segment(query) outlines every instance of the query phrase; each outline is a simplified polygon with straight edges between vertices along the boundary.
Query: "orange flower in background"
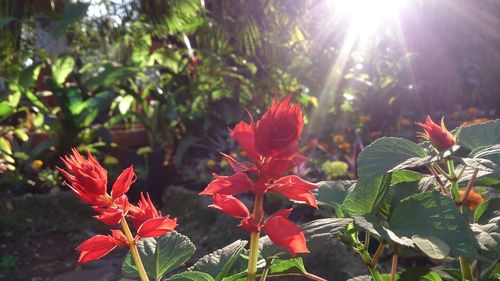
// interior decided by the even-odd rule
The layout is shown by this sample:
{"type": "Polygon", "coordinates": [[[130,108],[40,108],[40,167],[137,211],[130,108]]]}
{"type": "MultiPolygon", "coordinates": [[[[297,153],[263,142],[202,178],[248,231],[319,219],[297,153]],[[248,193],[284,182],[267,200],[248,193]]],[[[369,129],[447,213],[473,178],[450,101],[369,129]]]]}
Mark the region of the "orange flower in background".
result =
{"type": "Polygon", "coordinates": [[[382,132],[380,131],[373,131],[369,133],[369,135],[370,137],[376,139],[374,138],[379,138],[382,134],[382,132]]]}
{"type": "Polygon", "coordinates": [[[333,135],[332,138],[335,143],[341,143],[346,141],[346,139],[344,135],[333,135]]]}
{"type": "Polygon", "coordinates": [[[400,118],[400,125],[406,127],[412,126],[410,125],[412,124],[410,120],[406,118],[402,118],[401,120],[400,118]]]}
{"type": "Polygon", "coordinates": [[[467,110],[468,114],[472,115],[476,115],[478,113],[478,109],[474,107],[469,107],[467,110]]]}
{"type": "Polygon", "coordinates": [[[425,139],[429,140],[438,151],[442,151],[447,149],[451,147],[456,144],[455,139],[453,135],[445,126],[444,121],[444,116],[441,120],[441,125],[436,124],[431,118],[430,116],[427,116],[425,123],[418,123],[416,124],[424,129],[424,133],[422,134],[425,139]]]}
{"type": "Polygon", "coordinates": [[[368,123],[369,122],[373,119],[372,118],[370,114],[365,114],[367,115],[361,115],[359,116],[359,120],[364,123],[368,123]]]}
{"type": "Polygon", "coordinates": [[[347,142],[344,142],[338,145],[338,146],[340,149],[347,150],[351,149],[352,147],[351,143],[347,142]]]}
{"type": "MultiPolygon", "coordinates": [[[[471,190],[466,199],[464,203],[466,205],[472,210],[476,209],[476,207],[484,201],[483,197],[478,193],[472,190],[471,190]]],[[[462,197],[464,193],[464,191],[462,190],[460,190],[460,197],[462,197]]]]}

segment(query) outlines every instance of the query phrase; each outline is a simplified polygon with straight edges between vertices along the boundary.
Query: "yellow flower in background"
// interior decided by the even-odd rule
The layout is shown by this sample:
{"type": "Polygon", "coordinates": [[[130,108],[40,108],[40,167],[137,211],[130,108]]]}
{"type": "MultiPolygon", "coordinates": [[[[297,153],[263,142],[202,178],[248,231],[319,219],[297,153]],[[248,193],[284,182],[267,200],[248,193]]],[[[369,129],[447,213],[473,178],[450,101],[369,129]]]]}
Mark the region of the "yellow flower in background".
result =
{"type": "Polygon", "coordinates": [[[337,177],[342,176],[346,174],[349,167],[347,163],[342,161],[325,161],[322,166],[322,170],[325,174],[334,178],[337,177]]]}
{"type": "Polygon", "coordinates": [[[41,169],[43,165],[43,161],[41,160],[37,160],[39,159],[35,160],[31,163],[31,167],[36,170],[40,170],[41,169]]]}
{"type": "Polygon", "coordinates": [[[211,168],[211,169],[215,167],[217,163],[215,160],[211,159],[208,159],[206,163],[207,167],[211,168]]]}
{"type": "Polygon", "coordinates": [[[225,168],[229,166],[229,162],[224,158],[220,161],[220,164],[219,164],[221,168],[225,168]]]}
{"type": "Polygon", "coordinates": [[[405,118],[401,118],[403,119],[400,119],[400,125],[406,127],[407,127],[411,126],[412,122],[409,119],[405,118]]]}
{"type": "Polygon", "coordinates": [[[348,142],[344,142],[338,145],[340,146],[338,146],[340,149],[347,150],[351,149],[352,145],[348,142]]]}
{"type": "Polygon", "coordinates": [[[332,138],[335,143],[341,143],[345,142],[346,139],[344,135],[332,135],[332,138]]]}
{"type": "Polygon", "coordinates": [[[359,118],[361,122],[366,123],[370,122],[372,119],[371,115],[369,114],[365,114],[367,115],[360,115],[359,118]]]}

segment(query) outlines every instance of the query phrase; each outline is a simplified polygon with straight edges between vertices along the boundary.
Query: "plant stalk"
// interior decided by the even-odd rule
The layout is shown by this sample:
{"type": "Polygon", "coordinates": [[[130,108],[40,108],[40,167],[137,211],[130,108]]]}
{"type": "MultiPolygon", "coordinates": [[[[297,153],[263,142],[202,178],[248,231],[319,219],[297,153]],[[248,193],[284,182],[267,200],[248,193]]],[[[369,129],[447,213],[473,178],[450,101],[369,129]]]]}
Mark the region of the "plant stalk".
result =
{"type": "Polygon", "coordinates": [[[395,245],[394,247],[394,251],[392,259],[391,270],[390,277],[390,281],[395,281],[396,271],[397,273],[398,257],[398,245],[395,245]]]}
{"type": "MultiPolygon", "coordinates": [[[[259,244],[260,232],[259,231],[251,233],[250,240],[249,257],[247,275],[247,281],[256,281],[257,266],[259,254],[259,244]]],[[[260,224],[261,218],[262,218],[263,200],[264,197],[263,194],[256,194],[255,198],[253,216],[255,223],[260,224]]]]}
{"type": "Polygon", "coordinates": [[[125,219],[126,218],[123,218],[120,223],[129,244],[130,249],[133,259],[138,271],[141,281],[149,281],[149,279],[146,272],[138,251],[136,243],[128,225],[128,224],[125,219]]]}
{"type": "Polygon", "coordinates": [[[382,281],[382,278],[380,274],[377,269],[376,264],[374,266],[372,263],[372,259],[367,249],[362,249],[364,250],[359,251],[359,253],[364,262],[367,266],[370,273],[374,281],[382,281]]]}
{"type": "MultiPolygon", "coordinates": [[[[458,187],[458,182],[459,178],[456,177],[454,164],[452,160],[450,159],[447,161],[449,173],[452,179],[451,184],[452,199],[456,202],[461,204],[461,200],[458,187]]],[[[459,259],[460,267],[462,278],[462,280],[467,281],[473,281],[473,276],[470,261],[464,257],[460,256],[459,259]]],[[[468,187],[473,185],[473,183],[477,174],[477,168],[468,184],[468,187]]],[[[468,194],[463,194],[466,195],[468,194]]]]}

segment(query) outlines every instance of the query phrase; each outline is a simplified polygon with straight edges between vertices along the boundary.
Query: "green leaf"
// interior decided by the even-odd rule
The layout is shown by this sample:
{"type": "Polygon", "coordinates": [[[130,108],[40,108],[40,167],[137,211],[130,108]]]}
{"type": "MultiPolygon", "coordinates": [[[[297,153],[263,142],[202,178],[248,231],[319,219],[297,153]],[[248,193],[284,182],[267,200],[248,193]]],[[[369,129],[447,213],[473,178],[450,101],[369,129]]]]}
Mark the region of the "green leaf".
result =
{"type": "Polygon", "coordinates": [[[444,242],[438,238],[433,236],[425,237],[417,235],[412,236],[412,240],[418,248],[428,256],[434,259],[440,260],[445,258],[449,255],[451,250],[449,246],[444,242]]]}
{"type": "Polygon", "coordinates": [[[15,129],[14,132],[15,136],[20,140],[23,142],[25,142],[29,140],[29,137],[24,129],[15,129]]]}
{"type": "Polygon", "coordinates": [[[442,281],[441,277],[435,272],[434,272],[427,268],[413,267],[415,268],[409,268],[404,270],[400,275],[400,280],[409,281],[442,281]]]}
{"type": "Polygon", "coordinates": [[[412,237],[416,235],[423,237],[434,237],[441,240],[450,247],[452,255],[459,256],[476,257],[477,242],[469,225],[465,217],[461,214],[453,201],[449,198],[437,192],[425,192],[410,196],[402,200],[395,208],[389,220],[389,227],[394,233],[400,237],[412,237]]]}
{"type": "Polygon", "coordinates": [[[323,181],[317,183],[318,188],[312,191],[317,200],[319,204],[326,205],[336,208],[336,209],[340,207],[346,196],[349,188],[355,184],[355,181],[344,180],[342,181],[323,181]]]}
{"type": "Polygon", "coordinates": [[[277,259],[273,261],[270,267],[269,273],[270,275],[281,274],[296,273],[305,275],[307,272],[303,263],[302,258],[298,257],[300,258],[296,258],[287,260],[281,260],[277,259]]]}
{"type": "Polygon", "coordinates": [[[406,170],[393,171],[391,181],[391,185],[396,185],[394,184],[413,182],[418,181],[425,177],[425,175],[417,172],[406,170]]]}
{"type": "Polygon", "coordinates": [[[498,256],[500,256],[500,221],[498,216],[496,220],[484,225],[476,224],[472,224],[472,230],[474,231],[475,235],[480,247],[482,256],[490,258],[492,260],[498,259],[498,256]]]}
{"type": "Polygon", "coordinates": [[[169,281],[213,281],[214,279],[208,274],[203,272],[191,271],[185,271],[185,272],[171,276],[171,277],[165,280],[169,281]]]}
{"type": "Polygon", "coordinates": [[[493,198],[481,203],[477,207],[474,212],[474,222],[477,223],[481,224],[485,224],[489,223],[490,220],[497,217],[500,217],[500,198],[496,197],[498,198],[493,198]]]}
{"type": "Polygon", "coordinates": [[[189,270],[204,272],[215,278],[216,281],[220,281],[225,277],[239,272],[232,272],[231,269],[235,262],[245,250],[244,248],[248,241],[241,240],[237,240],[221,249],[219,249],[212,253],[203,257],[194,264],[189,270]]]}
{"type": "Polygon", "coordinates": [[[494,120],[482,123],[469,125],[461,128],[457,138],[458,143],[462,146],[466,147],[471,150],[473,150],[480,147],[498,144],[500,143],[500,119],[494,120]]]}
{"type": "Polygon", "coordinates": [[[126,114],[134,100],[134,97],[131,95],[127,95],[123,96],[120,96],[120,99],[118,105],[119,112],[122,114],[126,114]]]}
{"type": "MultiPolygon", "coordinates": [[[[150,238],[144,238],[140,240],[137,246],[143,263],[148,276],[156,280],[160,280],[162,276],[178,267],[189,259],[194,253],[196,248],[190,240],[185,236],[174,231],[172,231],[160,237],[150,238]]],[[[138,275],[137,271],[130,253],[129,252],[122,266],[122,273],[127,277],[137,277],[138,275]]]]}
{"type": "Polygon", "coordinates": [[[70,56],[62,56],[56,59],[56,60],[51,67],[52,69],[53,78],[56,83],[60,85],[65,81],[67,77],[72,71],[74,67],[75,63],[74,59],[70,56]]]}
{"type": "Polygon", "coordinates": [[[382,238],[386,241],[391,241],[396,243],[402,245],[409,247],[413,247],[413,242],[409,239],[405,237],[399,237],[391,230],[387,228],[383,225],[383,222],[373,215],[367,215],[363,216],[354,216],[353,218],[356,225],[368,231],[373,234],[382,238]]]}
{"type": "Polygon", "coordinates": [[[0,118],[6,118],[6,117],[14,112],[14,110],[10,105],[8,101],[3,101],[1,102],[0,103],[0,118]]]}
{"type": "Polygon", "coordinates": [[[104,71],[100,72],[95,76],[87,80],[87,85],[94,88],[97,87],[110,87],[114,85],[118,82],[123,80],[129,77],[132,77],[137,74],[137,69],[133,67],[117,67],[110,64],[106,64],[108,65],[104,65],[104,71]]]}
{"type": "Polygon", "coordinates": [[[320,238],[324,238],[331,239],[345,230],[347,225],[354,220],[350,218],[325,218],[323,219],[319,219],[306,223],[301,226],[303,232],[307,240],[312,240],[320,238]]]}
{"type": "Polygon", "coordinates": [[[492,162],[498,166],[500,166],[500,144],[497,144],[489,146],[476,148],[468,156],[474,159],[484,159],[488,160],[492,162]]]}
{"type": "Polygon", "coordinates": [[[385,137],[378,139],[363,150],[359,156],[358,161],[358,170],[359,180],[363,181],[366,179],[373,179],[394,169],[395,167],[411,158],[417,157],[421,158],[427,156],[426,151],[417,144],[405,139],[393,137],[385,137]]]}
{"type": "Polygon", "coordinates": [[[342,205],[342,210],[346,211],[351,215],[362,215],[371,213],[377,211],[390,185],[391,179],[391,174],[387,175],[381,176],[371,180],[358,181],[351,192],[346,197],[342,205]]]}
{"type": "Polygon", "coordinates": [[[21,74],[20,75],[18,83],[25,91],[33,86],[34,86],[36,79],[37,79],[42,66],[41,64],[35,65],[37,64],[35,64],[23,70],[21,74]]]}

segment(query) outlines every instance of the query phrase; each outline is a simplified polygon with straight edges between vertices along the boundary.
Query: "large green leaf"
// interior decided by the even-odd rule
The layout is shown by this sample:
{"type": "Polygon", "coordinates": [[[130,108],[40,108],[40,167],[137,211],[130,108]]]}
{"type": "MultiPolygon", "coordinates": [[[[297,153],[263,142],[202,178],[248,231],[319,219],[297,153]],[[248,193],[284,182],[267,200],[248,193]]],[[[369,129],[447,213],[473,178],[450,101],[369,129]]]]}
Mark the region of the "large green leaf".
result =
{"type": "MultiPolygon", "coordinates": [[[[302,258],[298,258],[288,259],[287,260],[279,259],[273,259],[271,264],[269,267],[268,277],[275,275],[283,276],[290,275],[304,275],[308,274],[303,263],[302,258]]],[[[242,272],[225,278],[224,277],[223,281],[242,281],[247,280],[247,272],[242,272]]],[[[262,273],[262,268],[258,268],[257,275],[259,277],[262,273]]]]}
{"type": "Polygon", "coordinates": [[[87,10],[90,4],[91,3],[87,3],[78,2],[74,3],[65,3],[62,18],[56,22],[55,27],[52,33],[56,38],[62,36],[70,25],[74,23],[78,22],[87,14],[87,10]]]}
{"type": "MultiPolygon", "coordinates": [[[[156,280],[161,280],[162,276],[178,267],[189,259],[194,253],[196,249],[193,243],[185,236],[174,231],[172,231],[160,237],[150,238],[144,238],[140,240],[137,246],[143,263],[148,276],[156,280]]],[[[122,272],[125,276],[134,278],[138,276],[138,272],[137,271],[130,253],[126,257],[122,267],[122,272]]]]}
{"type": "Polygon", "coordinates": [[[389,220],[389,228],[400,237],[405,237],[410,238],[416,235],[421,239],[427,237],[434,237],[441,240],[448,245],[451,250],[451,254],[457,256],[463,256],[476,257],[477,242],[471,229],[465,217],[461,214],[453,201],[449,198],[437,192],[426,192],[410,196],[402,200],[395,208],[389,220]]]}
{"type": "Polygon", "coordinates": [[[475,235],[480,247],[482,256],[488,257],[493,260],[498,258],[500,255],[500,219],[498,216],[495,221],[483,225],[477,224],[472,224],[472,230],[474,231],[475,235]]]}
{"type": "Polygon", "coordinates": [[[235,262],[245,250],[244,248],[248,241],[241,240],[237,240],[221,249],[219,249],[212,253],[203,257],[196,262],[189,270],[198,271],[207,273],[211,276],[217,281],[221,280],[225,277],[241,272],[241,271],[236,272],[232,272],[231,269],[235,262]]]}
{"type": "Polygon", "coordinates": [[[208,274],[203,272],[191,271],[186,271],[179,274],[174,275],[167,279],[167,281],[214,281],[214,279],[208,274]]]}
{"type": "Polygon", "coordinates": [[[1,102],[0,103],[0,119],[3,118],[5,118],[14,112],[14,108],[10,105],[8,101],[3,101],[1,102]]]}
{"type": "Polygon", "coordinates": [[[74,67],[75,63],[74,59],[70,56],[62,56],[58,58],[57,58],[55,62],[52,64],[52,70],[53,78],[56,83],[60,85],[65,81],[67,77],[72,71],[74,67]]]}
{"type": "Polygon", "coordinates": [[[411,268],[405,269],[400,275],[400,279],[398,280],[411,281],[442,281],[441,277],[435,272],[434,272],[429,269],[425,268],[415,267],[416,268],[411,268]]]}
{"type": "Polygon", "coordinates": [[[387,175],[381,176],[371,180],[358,181],[352,191],[346,197],[342,205],[342,210],[347,212],[351,215],[362,215],[371,213],[377,211],[378,208],[383,201],[385,195],[390,185],[391,179],[391,174],[387,175]]]}
{"type": "Polygon", "coordinates": [[[386,241],[391,241],[404,246],[413,247],[413,242],[409,239],[405,237],[399,237],[391,230],[387,228],[383,225],[383,222],[373,215],[367,215],[363,216],[354,216],[353,218],[356,225],[366,230],[375,235],[380,237],[386,241]]]}
{"type": "Polygon", "coordinates": [[[324,181],[316,183],[319,188],[312,191],[317,200],[319,204],[323,205],[327,205],[333,207],[337,209],[343,202],[347,194],[348,190],[356,181],[344,180],[340,181],[324,181]]]}
{"type": "Polygon", "coordinates": [[[498,144],[500,143],[500,119],[494,120],[482,123],[465,126],[461,128],[457,137],[458,143],[462,146],[464,146],[471,150],[473,150],[480,147],[498,144]]]}
{"type": "Polygon", "coordinates": [[[394,169],[395,167],[408,160],[415,157],[420,158],[427,156],[425,150],[415,143],[401,138],[391,137],[385,137],[378,139],[363,150],[359,156],[358,161],[358,172],[359,180],[363,181],[366,179],[372,179],[394,169]]]}
{"type": "Polygon", "coordinates": [[[302,230],[307,240],[312,240],[320,238],[325,238],[330,239],[335,238],[335,236],[344,231],[346,226],[354,220],[350,218],[325,218],[323,219],[319,219],[306,223],[302,225],[302,230]]]}

